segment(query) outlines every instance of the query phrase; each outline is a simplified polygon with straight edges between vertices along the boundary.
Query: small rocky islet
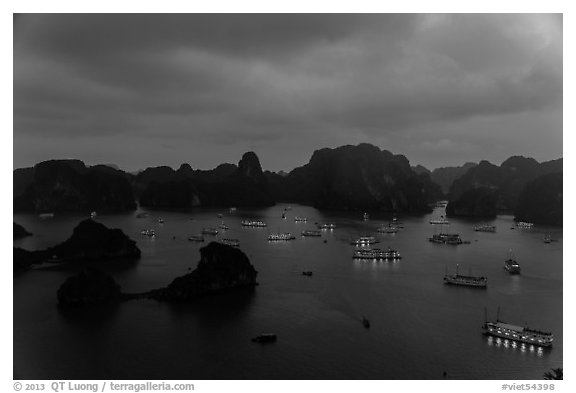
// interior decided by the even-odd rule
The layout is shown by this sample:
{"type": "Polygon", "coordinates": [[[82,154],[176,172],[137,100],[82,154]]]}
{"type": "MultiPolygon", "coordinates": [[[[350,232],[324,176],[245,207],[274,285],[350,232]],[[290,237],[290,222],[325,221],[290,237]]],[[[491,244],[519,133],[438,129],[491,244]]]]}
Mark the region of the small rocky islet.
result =
{"type": "Polygon", "coordinates": [[[244,252],[234,247],[214,242],[200,249],[201,258],[196,269],[189,273],[174,279],[168,286],[137,294],[122,293],[120,287],[109,274],[93,269],[87,269],[67,279],[60,287],[57,294],[59,306],[70,307],[115,303],[128,300],[145,299],[176,303],[190,302],[204,296],[219,293],[250,289],[256,286],[257,272],[244,252]]]}

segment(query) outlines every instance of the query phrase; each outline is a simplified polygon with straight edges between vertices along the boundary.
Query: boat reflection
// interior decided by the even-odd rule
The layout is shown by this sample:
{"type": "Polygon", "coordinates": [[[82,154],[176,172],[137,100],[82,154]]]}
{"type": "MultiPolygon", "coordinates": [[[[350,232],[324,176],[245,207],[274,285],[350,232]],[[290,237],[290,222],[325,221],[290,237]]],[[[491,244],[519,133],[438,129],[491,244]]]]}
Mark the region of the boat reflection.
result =
{"type": "Polygon", "coordinates": [[[488,336],[486,338],[488,346],[494,347],[506,350],[513,350],[518,351],[523,354],[532,355],[539,357],[543,357],[545,353],[546,349],[542,347],[529,344],[521,343],[512,340],[504,339],[497,337],[488,336]]]}

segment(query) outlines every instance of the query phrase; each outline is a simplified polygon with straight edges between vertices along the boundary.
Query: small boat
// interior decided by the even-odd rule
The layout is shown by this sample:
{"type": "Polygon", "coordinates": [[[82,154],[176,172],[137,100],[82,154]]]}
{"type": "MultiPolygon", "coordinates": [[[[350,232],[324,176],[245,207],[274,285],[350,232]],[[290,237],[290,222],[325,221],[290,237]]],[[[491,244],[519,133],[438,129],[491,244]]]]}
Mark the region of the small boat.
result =
{"type": "Polygon", "coordinates": [[[444,201],[437,201],[435,205],[436,208],[443,208],[447,207],[448,201],[442,200],[444,201]]]}
{"type": "Polygon", "coordinates": [[[302,231],[302,236],[313,237],[320,237],[321,235],[321,231],[317,230],[306,230],[302,231]]]}
{"type": "Polygon", "coordinates": [[[286,215],[284,211],[282,214],[282,219],[286,219],[286,215]]]}
{"type": "Polygon", "coordinates": [[[38,217],[41,219],[50,219],[54,218],[54,213],[42,213],[41,215],[40,213],[38,217]]]}
{"type": "Polygon", "coordinates": [[[544,243],[547,243],[548,244],[552,242],[552,239],[550,234],[545,234],[544,237],[544,243]]]}
{"type": "Polygon", "coordinates": [[[140,219],[143,218],[147,218],[149,215],[149,213],[145,212],[141,212],[136,215],[136,218],[140,219]]]}
{"type": "Polygon", "coordinates": [[[225,238],[221,238],[219,241],[219,243],[227,245],[234,247],[239,247],[240,245],[240,243],[238,239],[225,238]]]}
{"type": "Polygon", "coordinates": [[[145,236],[154,237],[155,235],[155,230],[153,229],[142,229],[140,233],[145,236]]]}
{"type": "Polygon", "coordinates": [[[318,228],[324,230],[332,230],[336,228],[336,225],[332,223],[326,223],[322,224],[318,224],[318,228]]]}
{"type": "Polygon", "coordinates": [[[293,240],[296,238],[290,233],[275,233],[269,235],[268,238],[269,241],[286,241],[293,240]]]}
{"type": "Polygon", "coordinates": [[[294,219],[295,222],[307,222],[307,218],[306,217],[302,217],[296,216],[294,219]]]}
{"type": "Polygon", "coordinates": [[[90,218],[92,218],[92,219],[97,217],[97,215],[96,211],[94,211],[90,213],[90,218]]]}
{"type": "Polygon", "coordinates": [[[226,224],[225,225],[223,221],[219,226],[219,228],[224,230],[228,230],[230,229],[226,224]]]}
{"type": "Polygon", "coordinates": [[[237,211],[237,208],[235,207],[230,207],[229,209],[229,213],[233,213],[237,211]]]}
{"type": "Polygon", "coordinates": [[[525,327],[510,324],[500,321],[498,314],[496,321],[487,321],[487,315],[485,315],[485,322],[482,326],[482,329],[485,335],[487,335],[499,338],[542,347],[551,347],[553,343],[554,338],[552,333],[530,328],[526,325],[525,327]]]}
{"type": "Polygon", "coordinates": [[[370,327],[370,321],[365,317],[362,318],[362,323],[364,327],[364,328],[369,329],[370,327]]]}
{"type": "Polygon", "coordinates": [[[363,220],[365,221],[369,220],[369,215],[366,211],[363,215],[363,220]]]}
{"type": "Polygon", "coordinates": [[[352,241],[351,244],[352,245],[360,246],[364,246],[377,243],[379,242],[377,239],[372,236],[364,236],[352,241]]]}
{"type": "Polygon", "coordinates": [[[205,240],[203,236],[199,235],[193,235],[189,237],[188,238],[189,241],[200,242],[204,242],[205,240]]]}
{"type": "Polygon", "coordinates": [[[268,225],[262,221],[247,220],[243,220],[241,223],[242,226],[251,227],[265,227],[268,225]]]}
{"type": "Polygon", "coordinates": [[[484,224],[478,224],[480,225],[476,225],[473,227],[474,231],[481,232],[496,232],[496,226],[492,225],[484,224]]]}
{"type": "Polygon", "coordinates": [[[252,337],[252,342],[263,343],[267,343],[276,342],[277,340],[277,335],[272,333],[263,333],[259,335],[253,338],[252,337]]]}
{"type": "Polygon", "coordinates": [[[162,218],[158,218],[158,223],[163,224],[164,223],[164,219],[162,218]]]}
{"type": "Polygon", "coordinates": [[[306,276],[310,276],[309,277],[313,275],[313,272],[311,271],[304,271],[303,270],[302,275],[306,276]]]}
{"type": "Polygon", "coordinates": [[[520,266],[518,263],[515,259],[513,253],[512,255],[512,250],[510,250],[504,264],[504,268],[511,274],[520,274],[521,270],[520,266]]]}
{"type": "Polygon", "coordinates": [[[201,232],[204,235],[212,235],[214,236],[218,234],[218,230],[215,228],[203,228],[201,232]]]}
{"type": "Polygon", "coordinates": [[[218,218],[222,218],[224,216],[220,213],[218,214],[217,215],[218,218]]]}
{"type": "Polygon", "coordinates": [[[479,288],[487,288],[487,277],[479,277],[470,275],[466,276],[464,275],[460,275],[458,271],[458,263],[456,266],[456,274],[451,275],[446,272],[444,279],[444,284],[465,286],[469,286],[479,288]]]}

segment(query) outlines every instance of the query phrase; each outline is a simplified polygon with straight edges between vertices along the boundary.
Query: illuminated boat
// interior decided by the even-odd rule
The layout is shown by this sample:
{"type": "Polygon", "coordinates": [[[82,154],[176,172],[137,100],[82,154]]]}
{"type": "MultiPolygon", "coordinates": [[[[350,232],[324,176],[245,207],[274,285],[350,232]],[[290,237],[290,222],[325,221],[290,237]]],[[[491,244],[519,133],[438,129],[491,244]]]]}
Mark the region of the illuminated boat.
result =
{"type": "Polygon", "coordinates": [[[290,233],[275,233],[269,235],[268,238],[269,241],[286,241],[293,240],[296,238],[290,233]]]}
{"type": "Polygon", "coordinates": [[[313,237],[319,237],[321,236],[321,232],[318,230],[305,230],[301,232],[302,236],[313,237]]]}
{"type": "Polygon", "coordinates": [[[482,327],[484,334],[505,339],[532,345],[544,347],[551,347],[553,343],[554,338],[552,333],[530,328],[527,326],[524,327],[506,323],[501,321],[497,317],[496,321],[492,322],[488,321],[485,317],[485,322],[482,327]]]}
{"type": "Polygon", "coordinates": [[[218,234],[218,230],[215,228],[203,228],[201,232],[204,235],[214,235],[214,236],[218,234]]]}
{"type": "Polygon", "coordinates": [[[332,230],[336,228],[336,225],[332,223],[326,223],[322,224],[318,224],[318,228],[324,230],[332,230]]]}
{"type": "Polygon", "coordinates": [[[307,222],[307,218],[306,217],[302,217],[296,216],[294,219],[295,222],[307,222]]]}
{"type": "Polygon", "coordinates": [[[239,241],[238,239],[226,238],[221,238],[219,241],[219,243],[227,245],[234,247],[239,247],[240,245],[239,241]]]}
{"type": "Polygon", "coordinates": [[[515,259],[511,249],[508,254],[508,256],[506,260],[505,259],[504,267],[506,271],[511,274],[520,274],[521,270],[520,266],[516,260],[515,259]]]}
{"type": "Polygon", "coordinates": [[[351,245],[362,246],[370,245],[371,244],[378,243],[378,240],[372,236],[363,236],[365,237],[361,237],[351,242],[351,245]]]}
{"type": "Polygon", "coordinates": [[[243,220],[241,223],[242,226],[251,227],[265,227],[268,225],[262,221],[248,220],[243,220]]]}
{"type": "Polygon", "coordinates": [[[492,225],[484,224],[479,224],[481,225],[476,225],[473,227],[474,231],[481,232],[496,232],[496,226],[492,225]]]}
{"type": "Polygon", "coordinates": [[[356,259],[381,260],[398,260],[402,258],[399,252],[388,247],[385,251],[377,248],[371,249],[361,249],[354,252],[353,258],[356,259]]]}
{"type": "Polygon", "coordinates": [[[144,229],[140,231],[141,235],[152,237],[155,236],[155,232],[154,229],[144,229]]]}

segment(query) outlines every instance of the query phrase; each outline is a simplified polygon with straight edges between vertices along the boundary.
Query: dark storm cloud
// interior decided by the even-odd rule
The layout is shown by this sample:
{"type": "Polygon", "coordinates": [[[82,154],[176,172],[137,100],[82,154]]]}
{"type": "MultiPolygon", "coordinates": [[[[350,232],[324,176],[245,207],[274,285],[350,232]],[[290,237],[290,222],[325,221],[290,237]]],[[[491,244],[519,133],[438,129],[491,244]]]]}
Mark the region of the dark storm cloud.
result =
{"type": "MultiPolygon", "coordinates": [[[[14,137],[44,135],[80,138],[112,135],[145,141],[168,137],[190,139],[198,149],[215,149],[216,144],[237,144],[247,146],[265,143],[271,148],[290,137],[303,137],[318,144],[312,147],[332,146],[334,141],[365,139],[385,143],[403,153],[410,149],[419,152],[422,161],[437,151],[464,146],[474,149],[500,133],[482,128],[485,119],[509,119],[526,112],[536,120],[562,108],[562,19],[554,15],[261,15],[147,14],[131,15],[23,15],[14,20],[14,137]],[[478,131],[486,139],[479,142],[478,131]]],[[[549,139],[537,154],[561,153],[561,120],[548,125],[557,134],[553,147],[549,139]]],[[[300,164],[290,160],[290,151],[284,150],[278,154],[279,167],[300,164]]],[[[531,144],[538,139],[530,128],[523,131],[532,135],[531,144]]]]}

